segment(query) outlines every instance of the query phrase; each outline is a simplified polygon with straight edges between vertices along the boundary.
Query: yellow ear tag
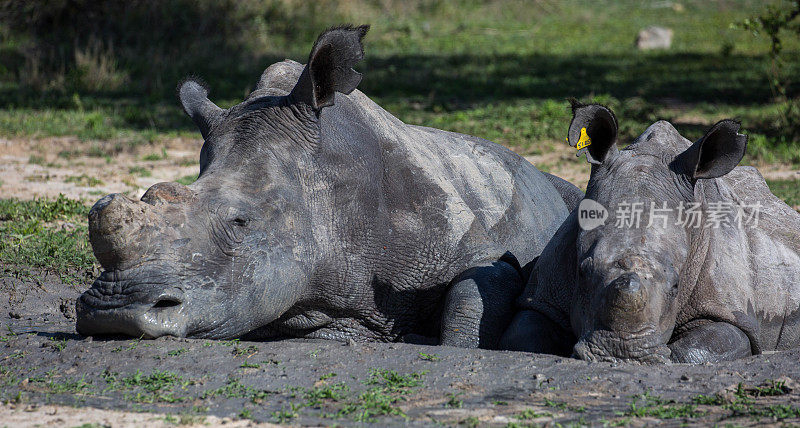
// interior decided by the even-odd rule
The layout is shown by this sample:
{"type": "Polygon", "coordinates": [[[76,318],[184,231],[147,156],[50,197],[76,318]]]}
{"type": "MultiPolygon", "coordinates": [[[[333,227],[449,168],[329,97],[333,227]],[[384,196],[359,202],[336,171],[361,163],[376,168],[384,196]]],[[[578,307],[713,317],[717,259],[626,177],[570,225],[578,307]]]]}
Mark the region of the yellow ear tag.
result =
{"type": "Polygon", "coordinates": [[[581,130],[580,137],[576,147],[577,150],[579,150],[591,145],[591,140],[586,131],[586,127],[582,127],[581,130]]]}

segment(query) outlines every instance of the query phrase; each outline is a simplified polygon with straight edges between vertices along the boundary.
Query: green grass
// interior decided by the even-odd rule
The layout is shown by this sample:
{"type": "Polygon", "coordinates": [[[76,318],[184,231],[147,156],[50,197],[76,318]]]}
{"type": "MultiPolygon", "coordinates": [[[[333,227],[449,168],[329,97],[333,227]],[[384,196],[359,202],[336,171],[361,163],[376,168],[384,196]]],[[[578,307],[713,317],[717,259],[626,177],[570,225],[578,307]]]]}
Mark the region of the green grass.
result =
{"type": "Polygon", "coordinates": [[[96,263],[89,244],[86,218],[89,208],[81,202],[61,196],[54,200],[37,199],[30,201],[22,201],[11,199],[0,199],[0,256],[5,268],[20,276],[30,276],[34,274],[31,270],[42,270],[54,273],[67,282],[84,281],[89,279],[96,263]]]}
{"type": "Polygon", "coordinates": [[[796,207],[800,205],[800,179],[795,180],[767,180],[767,183],[771,191],[778,197],[786,202],[790,206],[796,207]]]}
{"type": "MultiPolygon", "coordinates": [[[[767,39],[731,28],[731,24],[756,15],[764,5],[754,0],[711,2],[699,0],[681,1],[682,8],[630,0],[603,2],[576,0],[560,2],[528,2],[519,0],[431,2],[421,1],[379,3],[361,0],[338,3],[323,2],[299,8],[293,3],[282,1],[251,5],[257,13],[246,22],[232,22],[232,28],[245,28],[246,37],[226,36],[223,42],[237,44],[227,49],[180,49],[178,57],[167,47],[149,46],[151,52],[170,52],[165,58],[124,57],[142,46],[115,46],[120,66],[131,78],[131,84],[109,91],[74,88],[67,83],[46,93],[33,91],[9,77],[0,80],[0,136],[41,136],[74,135],[84,139],[120,141],[134,145],[177,136],[199,137],[190,120],[183,115],[172,89],[181,76],[197,72],[209,82],[212,99],[224,108],[240,101],[265,65],[287,57],[304,62],[316,35],[327,26],[340,22],[371,23],[373,28],[366,38],[366,59],[355,68],[365,74],[359,89],[407,122],[478,135],[530,154],[550,150],[553,144],[561,144],[569,122],[566,97],[608,102],[619,114],[623,142],[638,135],[657,118],[670,119],[687,138],[697,139],[708,125],[724,117],[739,117],[752,138],[746,162],[800,162],[798,142],[781,137],[779,106],[774,105],[768,74],[767,39]],[[675,30],[673,47],[666,51],[640,52],[632,46],[638,30],[650,25],[663,25],[675,30]]],[[[800,41],[788,37],[784,46],[790,74],[800,72],[800,41]]],[[[6,39],[10,52],[24,45],[22,36],[6,39]]],[[[147,35],[131,35],[136,40],[147,35]]]]}
{"type": "Polygon", "coordinates": [[[544,417],[550,417],[553,415],[548,412],[538,412],[533,409],[526,409],[521,412],[515,415],[515,418],[521,420],[527,420],[539,418],[544,417]]]}
{"type": "Polygon", "coordinates": [[[421,360],[434,362],[437,361],[441,360],[441,357],[436,354],[429,354],[421,352],[418,353],[418,354],[421,360]]]}
{"type": "MultiPolygon", "coordinates": [[[[289,398],[299,399],[271,415],[275,422],[284,423],[299,416],[306,409],[314,409],[322,412],[320,417],[334,419],[348,419],[358,422],[375,422],[377,417],[390,416],[406,417],[405,412],[397,405],[416,389],[422,386],[425,372],[413,372],[405,375],[392,370],[372,368],[369,372],[369,377],[362,383],[368,387],[358,392],[353,391],[346,382],[330,382],[337,374],[331,373],[321,376],[314,386],[309,388],[295,387],[289,388],[289,398]]],[[[456,396],[452,396],[450,402],[454,408],[458,401],[456,396]]]]}
{"type": "Polygon", "coordinates": [[[198,176],[193,174],[189,175],[178,178],[176,181],[177,182],[184,185],[188,185],[193,183],[197,180],[198,176]]]}
{"type": "Polygon", "coordinates": [[[677,403],[671,400],[665,400],[660,397],[646,393],[635,397],[630,404],[628,411],[624,413],[624,416],[635,417],[639,418],[644,417],[651,417],[659,419],[696,418],[704,416],[706,412],[702,410],[698,410],[696,404],[681,403],[677,403]]]}
{"type": "Polygon", "coordinates": [[[757,402],[759,398],[781,396],[791,393],[790,389],[785,385],[785,381],[779,381],[768,379],[761,385],[748,388],[744,384],[740,383],[731,398],[718,394],[712,396],[698,395],[692,398],[692,404],[697,405],[712,406],[719,407],[728,411],[728,418],[745,416],[757,420],[765,419],[773,421],[800,417],[800,407],[790,404],[766,404],[757,402]]]}
{"type": "Polygon", "coordinates": [[[104,183],[99,179],[85,175],[86,174],[82,174],[78,176],[71,176],[66,178],[63,182],[69,183],[73,183],[79,186],[90,187],[95,187],[104,183]]]}
{"type": "Polygon", "coordinates": [[[159,153],[151,153],[144,156],[143,156],[142,160],[147,161],[156,161],[163,160],[168,158],[168,155],[165,147],[162,147],[161,152],[159,153]]]}
{"type": "Polygon", "coordinates": [[[196,383],[194,380],[185,379],[174,372],[154,370],[149,374],[144,374],[139,370],[123,378],[117,373],[106,370],[101,374],[107,384],[105,391],[120,391],[124,393],[126,399],[139,403],[174,403],[186,401],[190,398],[185,395],[177,395],[196,383]]]}
{"type": "Polygon", "coordinates": [[[213,398],[219,396],[227,398],[246,398],[254,403],[258,403],[274,392],[255,388],[241,383],[239,379],[231,378],[227,384],[216,389],[208,390],[203,393],[202,398],[213,398]]]}
{"type": "Polygon", "coordinates": [[[755,386],[752,394],[756,397],[769,396],[778,396],[785,395],[791,392],[791,388],[786,386],[786,381],[778,381],[770,379],[762,386],[755,386]]]}
{"type": "Polygon", "coordinates": [[[144,167],[140,166],[129,167],[129,173],[135,175],[142,177],[150,177],[153,173],[148,169],[144,167]]]}

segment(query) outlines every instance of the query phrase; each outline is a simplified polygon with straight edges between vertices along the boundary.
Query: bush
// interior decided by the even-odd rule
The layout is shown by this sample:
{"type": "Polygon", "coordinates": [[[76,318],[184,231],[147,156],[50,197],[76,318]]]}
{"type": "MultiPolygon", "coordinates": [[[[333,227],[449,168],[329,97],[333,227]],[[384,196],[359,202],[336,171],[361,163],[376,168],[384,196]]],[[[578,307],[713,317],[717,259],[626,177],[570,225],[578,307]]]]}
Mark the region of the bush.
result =
{"type": "Polygon", "coordinates": [[[793,0],[787,3],[783,1],[767,6],[761,14],[738,24],[739,27],[750,31],[755,35],[765,34],[769,39],[771,66],[769,70],[770,83],[778,102],[785,103],[782,114],[783,120],[780,133],[791,139],[800,138],[800,94],[793,85],[797,83],[791,80],[797,76],[791,75],[783,49],[785,37],[800,37],[800,0],[793,0]]]}
{"type": "MultiPolygon", "coordinates": [[[[252,74],[254,61],[274,47],[274,42],[285,43],[317,33],[321,27],[309,21],[336,19],[321,12],[331,1],[299,2],[284,0],[167,0],[161,1],[137,0],[0,0],[0,19],[8,36],[18,39],[16,54],[22,58],[8,63],[12,68],[5,73],[35,90],[50,90],[102,92],[125,90],[161,95],[172,93],[177,80],[192,73],[220,76],[245,70],[252,74]]],[[[0,52],[0,56],[12,58],[13,54],[0,52]]],[[[216,91],[221,92],[227,89],[214,86],[216,91]]],[[[237,88],[235,95],[240,96],[241,88],[237,88]]]]}

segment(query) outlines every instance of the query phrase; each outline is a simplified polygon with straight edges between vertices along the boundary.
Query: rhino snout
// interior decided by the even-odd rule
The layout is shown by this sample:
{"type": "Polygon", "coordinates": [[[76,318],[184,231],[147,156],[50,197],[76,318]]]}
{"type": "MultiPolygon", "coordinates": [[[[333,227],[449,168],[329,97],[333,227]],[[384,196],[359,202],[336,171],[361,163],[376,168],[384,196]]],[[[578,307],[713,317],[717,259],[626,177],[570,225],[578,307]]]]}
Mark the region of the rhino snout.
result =
{"type": "MultiPolygon", "coordinates": [[[[136,337],[154,338],[167,335],[179,337],[185,336],[187,332],[188,318],[185,312],[183,291],[172,289],[157,293],[149,293],[143,300],[117,307],[104,308],[97,304],[105,299],[96,292],[87,292],[79,298],[76,305],[77,319],[76,328],[79,334],[86,336],[105,334],[123,334],[136,337]]],[[[107,296],[113,299],[117,296],[107,296]]]]}
{"type": "Polygon", "coordinates": [[[105,270],[113,270],[125,268],[147,253],[148,233],[161,228],[161,222],[152,209],[151,205],[133,200],[122,194],[111,194],[100,199],[91,209],[89,215],[89,237],[95,256],[105,270]]]}
{"type": "Polygon", "coordinates": [[[643,311],[647,304],[648,294],[638,274],[632,272],[628,272],[621,275],[609,284],[604,297],[605,303],[602,307],[601,315],[603,323],[610,327],[628,318],[635,317],[643,311]]]}

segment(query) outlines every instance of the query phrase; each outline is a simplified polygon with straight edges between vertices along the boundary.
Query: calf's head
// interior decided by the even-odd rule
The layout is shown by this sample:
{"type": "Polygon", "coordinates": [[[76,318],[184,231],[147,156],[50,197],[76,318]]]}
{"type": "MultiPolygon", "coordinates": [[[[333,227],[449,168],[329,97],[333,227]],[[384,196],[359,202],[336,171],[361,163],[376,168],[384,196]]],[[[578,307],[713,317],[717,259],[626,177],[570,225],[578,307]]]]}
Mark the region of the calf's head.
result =
{"type": "Polygon", "coordinates": [[[77,331],[83,335],[112,334],[152,337],[166,335],[217,338],[235,337],[274,321],[295,304],[308,287],[316,256],[310,206],[317,178],[313,171],[312,152],[319,143],[319,110],[333,106],[335,92],[350,93],[360,81],[360,74],[351,69],[363,56],[362,39],[369,27],[336,27],[320,35],[304,68],[283,63],[266,70],[256,89],[243,103],[224,110],[208,100],[206,87],[191,79],[179,85],[180,104],[201,131],[204,141],[200,156],[200,175],[194,184],[160,183],[153,186],[137,201],[120,194],[111,194],[96,202],[89,215],[89,234],[93,250],[104,271],[77,301],[77,331]]]}
{"type": "Polygon", "coordinates": [[[725,119],[712,127],[703,137],[693,144],[681,136],[669,122],[660,121],[652,125],[631,144],[621,151],[617,147],[617,121],[613,111],[601,105],[582,105],[575,103],[568,139],[574,145],[582,138],[591,142],[586,148],[587,160],[593,165],[585,197],[602,205],[607,211],[607,221],[598,227],[581,227],[577,240],[576,290],[571,309],[572,328],[579,340],[574,349],[575,356],[589,360],[629,360],[643,362],[662,362],[668,360],[670,352],[667,346],[675,326],[677,316],[693,285],[691,260],[695,260],[701,233],[707,233],[695,213],[702,213],[702,196],[698,190],[702,181],[725,175],[736,166],[744,154],[747,137],[738,133],[739,123],[725,119]]]}

